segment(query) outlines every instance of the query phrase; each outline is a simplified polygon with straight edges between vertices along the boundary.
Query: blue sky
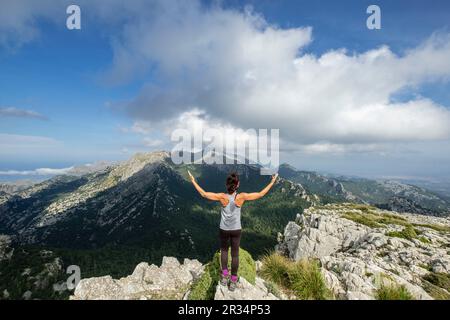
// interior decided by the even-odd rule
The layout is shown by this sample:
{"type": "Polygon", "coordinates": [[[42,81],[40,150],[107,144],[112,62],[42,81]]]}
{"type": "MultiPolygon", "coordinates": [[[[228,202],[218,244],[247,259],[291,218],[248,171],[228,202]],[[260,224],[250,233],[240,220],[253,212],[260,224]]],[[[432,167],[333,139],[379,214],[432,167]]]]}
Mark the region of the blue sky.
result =
{"type": "MultiPolygon", "coordinates": [[[[210,126],[228,124],[238,128],[271,127],[272,110],[262,111],[259,117],[244,110],[258,110],[259,90],[273,82],[282,88],[270,96],[294,119],[299,118],[298,128],[283,118],[273,120],[273,128],[280,128],[283,154],[281,159],[303,169],[369,176],[450,177],[448,123],[450,65],[445,60],[449,52],[450,3],[446,1],[330,1],[232,1],[191,3],[192,10],[177,1],[169,1],[162,5],[157,1],[111,1],[107,11],[101,1],[74,1],[82,9],[82,30],[68,31],[65,26],[67,1],[44,1],[39,5],[32,1],[3,1],[0,20],[0,99],[0,171],[31,170],[44,167],[63,168],[99,160],[119,160],[128,158],[135,152],[170,148],[166,133],[178,124],[177,116],[194,108],[201,109],[210,126]],[[359,119],[373,105],[378,106],[374,118],[386,121],[386,128],[397,127],[395,116],[405,119],[395,130],[385,130],[381,123],[342,122],[335,124],[339,119],[359,119]],[[371,4],[379,4],[382,16],[382,30],[366,29],[366,7],[371,4]],[[232,84],[246,66],[258,79],[241,91],[232,84]],[[336,86],[306,88],[299,84],[337,78],[336,86]],[[340,113],[328,120],[327,101],[335,109],[349,109],[346,118],[340,113]],[[362,55],[383,46],[390,48],[378,53],[380,62],[362,55]],[[365,79],[372,77],[387,84],[357,87],[365,79]],[[285,70],[297,57],[306,69],[285,70]],[[223,111],[225,103],[233,103],[237,109],[223,111]],[[392,102],[400,103],[400,111],[392,112],[392,102]],[[249,50],[252,56],[243,58],[239,50],[249,50]],[[210,47],[193,46],[208,40],[210,47]],[[351,77],[353,68],[361,79],[351,77]],[[329,70],[322,64],[325,60],[332,66],[329,70]],[[244,11],[252,6],[249,19],[244,11]],[[264,20],[264,26],[259,26],[256,18],[264,20]],[[338,79],[349,79],[345,85],[338,79]],[[374,93],[360,94],[373,89],[374,93]],[[208,93],[202,89],[209,85],[208,93]],[[351,108],[344,104],[350,100],[351,108]]],[[[261,110],[271,109],[261,103],[261,110]]]]}

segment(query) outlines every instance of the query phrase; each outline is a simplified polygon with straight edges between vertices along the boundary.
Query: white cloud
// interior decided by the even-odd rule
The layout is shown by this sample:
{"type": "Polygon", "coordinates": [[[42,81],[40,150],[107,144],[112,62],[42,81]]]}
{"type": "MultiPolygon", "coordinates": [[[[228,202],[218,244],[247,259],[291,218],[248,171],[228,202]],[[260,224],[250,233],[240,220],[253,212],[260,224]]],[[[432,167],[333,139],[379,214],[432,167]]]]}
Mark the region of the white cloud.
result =
{"type": "Polygon", "coordinates": [[[64,12],[64,6],[68,1],[41,0],[37,1],[29,0],[17,0],[13,1],[2,1],[0,9],[0,46],[9,50],[14,50],[19,48],[23,45],[37,39],[41,34],[37,24],[37,19],[44,19],[52,21],[64,21],[65,17],[64,12]]]}
{"type": "Polygon", "coordinates": [[[31,110],[26,110],[13,107],[0,107],[0,117],[14,117],[27,118],[31,118],[43,120],[49,119],[45,116],[41,114],[31,110]]]}
{"type": "Polygon", "coordinates": [[[40,168],[33,170],[22,170],[24,171],[16,170],[12,170],[0,171],[0,175],[9,176],[19,175],[24,176],[44,176],[59,175],[66,174],[71,171],[74,167],[70,167],[68,168],[55,169],[53,168],[40,168]]]}
{"type": "MultiPolygon", "coordinates": [[[[198,109],[209,124],[243,128],[279,128],[282,139],[301,146],[305,152],[320,152],[324,150],[364,150],[383,143],[429,141],[450,138],[450,111],[427,97],[420,97],[401,102],[392,103],[392,98],[399,90],[414,94],[422,84],[437,81],[448,81],[450,76],[450,34],[436,34],[420,45],[397,55],[387,45],[359,53],[350,53],[343,49],[330,51],[318,56],[304,51],[313,38],[313,31],[311,27],[281,28],[270,24],[260,15],[250,10],[241,11],[223,8],[219,5],[204,6],[198,1],[141,1],[111,0],[107,6],[87,1],[80,1],[81,6],[102,24],[113,25],[112,44],[114,55],[111,70],[106,75],[111,83],[123,83],[140,76],[151,70],[157,80],[142,87],[141,93],[126,106],[127,113],[136,121],[130,131],[144,135],[152,134],[164,124],[177,122],[181,116],[198,109]]],[[[39,15],[51,18],[54,8],[49,8],[50,2],[45,1],[45,5],[32,5],[31,9],[19,4],[8,4],[8,14],[0,14],[0,34],[13,40],[13,34],[22,34],[24,41],[33,38],[34,18],[39,15]]],[[[35,1],[17,1],[30,4],[35,1]]]]}
{"type": "Polygon", "coordinates": [[[392,97],[400,90],[414,93],[424,83],[435,81],[448,81],[450,74],[450,36],[446,34],[434,35],[422,44],[400,55],[384,46],[360,53],[349,53],[345,50],[332,50],[320,56],[305,53],[302,49],[312,41],[312,28],[283,29],[270,25],[260,15],[250,12],[241,12],[214,7],[192,6],[178,2],[170,2],[171,5],[161,5],[160,11],[153,12],[152,19],[146,19],[145,11],[129,24],[114,42],[115,57],[110,76],[117,81],[126,80],[149,66],[154,67],[161,85],[152,84],[143,87],[141,94],[128,104],[128,112],[136,120],[157,123],[165,119],[175,119],[182,113],[196,108],[203,111],[211,119],[242,128],[279,128],[284,139],[303,144],[313,144],[324,141],[331,144],[346,144],[396,142],[448,139],[450,133],[450,113],[448,109],[425,97],[420,97],[399,103],[392,103],[392,97]]]}

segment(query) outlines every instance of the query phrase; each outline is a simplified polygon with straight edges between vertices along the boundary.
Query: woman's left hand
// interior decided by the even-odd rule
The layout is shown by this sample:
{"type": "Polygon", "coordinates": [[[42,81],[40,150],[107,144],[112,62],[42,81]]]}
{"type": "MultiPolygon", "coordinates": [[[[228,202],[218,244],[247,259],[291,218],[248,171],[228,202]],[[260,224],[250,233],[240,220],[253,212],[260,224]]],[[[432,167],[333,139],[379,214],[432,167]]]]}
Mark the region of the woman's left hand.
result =
{"type": "Polygon", "coordinates": [[[194,176],[191,174],[189,170],[187,170],[189,177],[192,183],[193,181],[194,183],[195,179],[194,176]]]}

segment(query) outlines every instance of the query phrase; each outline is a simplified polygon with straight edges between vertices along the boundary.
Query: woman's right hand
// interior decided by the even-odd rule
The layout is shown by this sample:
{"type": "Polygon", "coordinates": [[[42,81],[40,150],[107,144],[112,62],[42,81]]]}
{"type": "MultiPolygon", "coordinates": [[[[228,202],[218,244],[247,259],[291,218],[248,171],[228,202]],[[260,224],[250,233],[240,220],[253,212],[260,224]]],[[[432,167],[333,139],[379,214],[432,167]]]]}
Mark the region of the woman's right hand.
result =
{"type": "Polygon", "coordinates": [[[278,177],[278,173],[277,173],[273,175],[272,176],[272,181],[271,182],[272,184],[276,182],[276,180],[278,177]]]}

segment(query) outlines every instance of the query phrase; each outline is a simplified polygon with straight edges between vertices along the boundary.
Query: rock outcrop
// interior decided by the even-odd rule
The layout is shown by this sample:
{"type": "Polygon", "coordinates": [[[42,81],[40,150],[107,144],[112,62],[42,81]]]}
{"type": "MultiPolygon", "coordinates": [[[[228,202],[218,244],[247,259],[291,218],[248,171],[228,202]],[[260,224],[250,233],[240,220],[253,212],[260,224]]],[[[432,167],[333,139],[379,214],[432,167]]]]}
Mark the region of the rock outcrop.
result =
{"type": "Polygon", "coordinates": [[[132,275],[117,280],[109,276],[82,279],[77,286],[73,295],[69,299],[76,300],[136,300],[159,299],[182,299],[185,295],[193,281],[203,273],[204,266],[196,260],[185,259],[182,265],[176,258],[170,257],[164,257],[160,267],[143,262],[137,265],[132,275]]]}
{"type": "Polygon", "coordinates": [[[255,285],[250,284],[246,279],[241,277],[237,285],[237,288],[233,291],[228,290],[228,288],[219,284],[217,285],[214,300],[280,300],[274,294],[270,293],[263,279],[256,277],[255,285]]]}
{"type": "MultiPolygon", "coordinates": [[[[334,205],[306,209],[302,215],[298,215],[296,221],[288,223],[277,247],[279,251],[295,260],[314,257],[320,260],[325,281],[337,298],[348,299],[374,299],[377,291],[381,286],[396,285],[404,286],[415,299],[430,299],[434,298],[425,289],[430,287],[424,277],[431,272],[448,274],[450,270],[450,219],[411,214],[398,214],[365,206],[349,204],[334,205]]],[[[444,294],[449,294],[442,288],[437,289],[444,294]]]]}
{"type": "MultiPolygon", "coordinates": [[[[82,279],[77,286],[71,300],[144,300],[167,299],[177,300],[188,299],[191,292],[192,283],[201,277],[205,271],[205,266],[196,260],[185,259],[183,264],[180,264],[176,258],[170,257],[164,257],[160,267],[143,262],[137,265],[133,273],[129,276],[119,279],[114,279],[110,276],[97,277],[82,279]]],[[[257,277],[254,285],[247,281],[244,277],[240,277],[237,288],[232,292],[226,287],[216,283],[214,300],[277,300],[280,299],[270,292],[269,287],[263,279],[257,277]]]]}

